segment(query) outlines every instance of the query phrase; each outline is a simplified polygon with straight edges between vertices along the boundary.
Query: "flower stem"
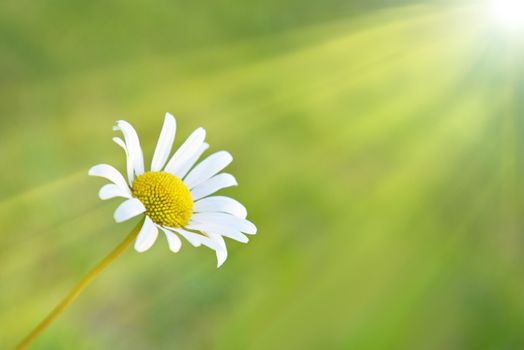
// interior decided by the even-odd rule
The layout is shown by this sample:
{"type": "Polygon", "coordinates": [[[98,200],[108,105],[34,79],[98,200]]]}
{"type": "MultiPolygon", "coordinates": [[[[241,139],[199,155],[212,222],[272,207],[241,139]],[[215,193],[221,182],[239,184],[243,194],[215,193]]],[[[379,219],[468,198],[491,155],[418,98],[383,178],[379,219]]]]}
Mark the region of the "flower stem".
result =
{"type": "Polygon", "coordinates": [[[143,224],[143,219],[128,235],[116,248],[93,268],[71,291],[48,315],[45,319],[32,330],[19,344],[15,349],[20,350],[24,349],[43,331],[76,299],[86,286],[90,284],[94,278],[108,266],[130,246],[137,236],[143,224]]]}

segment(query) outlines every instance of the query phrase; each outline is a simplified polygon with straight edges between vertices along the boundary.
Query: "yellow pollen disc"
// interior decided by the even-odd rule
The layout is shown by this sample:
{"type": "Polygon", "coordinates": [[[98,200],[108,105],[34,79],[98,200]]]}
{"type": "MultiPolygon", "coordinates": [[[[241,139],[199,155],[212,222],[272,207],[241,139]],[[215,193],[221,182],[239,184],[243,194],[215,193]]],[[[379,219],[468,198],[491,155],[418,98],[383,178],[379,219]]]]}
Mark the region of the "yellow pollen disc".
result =
{"type": "Polygon", "coordinates": [[[194,205],[190,191],[186,186],[178,177],[166,172],[147,172],[142,175],[137,177],[133,183],[132,188],[132,192],[133,196],[142,202],[146,209],[146,214],[150,217],[152,221],[159,225],[178,228],[187,225],[191,217],[194,205]]]}

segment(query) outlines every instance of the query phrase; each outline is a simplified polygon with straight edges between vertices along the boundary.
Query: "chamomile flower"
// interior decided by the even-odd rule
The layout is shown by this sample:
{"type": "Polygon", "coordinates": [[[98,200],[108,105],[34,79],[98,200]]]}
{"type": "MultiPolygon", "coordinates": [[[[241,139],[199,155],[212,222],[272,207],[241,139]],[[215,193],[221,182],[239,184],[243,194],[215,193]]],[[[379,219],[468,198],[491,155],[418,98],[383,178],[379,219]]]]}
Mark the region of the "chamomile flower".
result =
{"type": "Polygon", "coordinates": [[[122,132],[123,138],[113,137],[114,142],[124,149],[127,161],[127,179],[111,165],[103,164],[96,165],[89,170],[89,175],[102,177],[112,182],[100,188],[99,197],[103,200],[119,197],[125,199],[114,212],[114,220],[119,223],[138,216],[144,216],[144,222],[134,243],[135,251],[143,252],[151,248],[157,239],[159,232],[165,235],[170,250],[175,253],[179,251],[182,244],[180,236],[196,247],[203,245],[216,251],[218,266],[222,265],[228,256],[224,236],[247,244],[249,235],[256,234],[257,229],[250,221],[246,220],[247,212],[244,206],[232,198],[214,195],[218,190],[237,185],[236,179],[230,174],[220,172],[232,162],[232,156],[227,151],[220,151],[212,154],[197,164],[198,160],[209,147],[205,140],[206,132],[201,127],[192,133],[170,158],[171,152],[176,132],[176,119],[167,112],[154,154],[149,171],[145,170],[143,153],[138,136],[134,128],[127,121],[119,120],[113,130],[122,132]]]}

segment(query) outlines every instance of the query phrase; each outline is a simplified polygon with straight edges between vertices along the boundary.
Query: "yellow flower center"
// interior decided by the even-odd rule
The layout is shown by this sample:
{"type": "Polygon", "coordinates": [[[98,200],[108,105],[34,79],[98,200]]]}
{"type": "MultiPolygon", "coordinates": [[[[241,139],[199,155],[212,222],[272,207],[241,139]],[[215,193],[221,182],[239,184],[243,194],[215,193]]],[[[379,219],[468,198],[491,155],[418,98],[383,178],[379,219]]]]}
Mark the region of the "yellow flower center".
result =
{"type": "Polygon", "coordinates": [[[146,215],[150,217],[152,221],[159,225],[178,228],[187,225],[193,212],[194,205],[190,191],[186,186],[178,177],[166,172],[147,172],[142,175],[137,177],[133,183],[132,188],[132,195],[143,203],[146,209],[146,215]]]}

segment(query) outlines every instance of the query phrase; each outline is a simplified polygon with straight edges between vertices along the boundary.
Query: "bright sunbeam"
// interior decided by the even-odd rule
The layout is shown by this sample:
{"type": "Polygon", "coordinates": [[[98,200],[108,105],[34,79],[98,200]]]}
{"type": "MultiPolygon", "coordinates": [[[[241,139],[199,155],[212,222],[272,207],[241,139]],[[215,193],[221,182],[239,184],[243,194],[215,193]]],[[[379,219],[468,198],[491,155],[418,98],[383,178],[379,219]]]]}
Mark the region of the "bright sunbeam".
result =
{"type": "Polygon", "coordinates": [[[524,0],[491,0],[491,13],[495,21],[500,25],[509,29],[520,29],[524,28],[524,0]]]}

